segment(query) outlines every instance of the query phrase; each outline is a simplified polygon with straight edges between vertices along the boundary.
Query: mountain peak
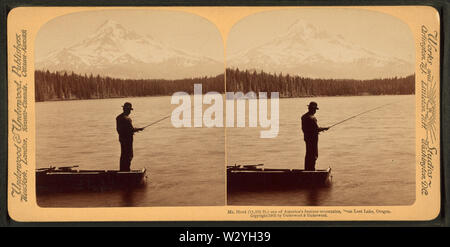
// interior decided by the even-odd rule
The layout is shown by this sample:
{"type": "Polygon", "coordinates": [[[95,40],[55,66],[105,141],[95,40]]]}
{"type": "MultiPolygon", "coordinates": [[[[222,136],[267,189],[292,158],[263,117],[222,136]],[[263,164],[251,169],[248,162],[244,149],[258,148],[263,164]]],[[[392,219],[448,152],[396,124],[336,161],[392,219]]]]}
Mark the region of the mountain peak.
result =
{"type": "Polygon", "coordinates": [[[312,36],[318,32],[317,28],[311,24],[301,19],[297,19],[294,23],[289,26],[288,31],[289,34],[295,34],[293,35],[300,34],[310,36],[312,36]]]}
{"type": "Polygon", "coordinates": [[[136,39],[141,37],[135,33],[132,31],[127,29],[119,23],[113,20],[108,19],[104,23],[100,25],[92,36],[95,37],[111,36],[114,37],[121,39],[136,39]]]}
{"type": "Polygon", "coordinates": [[[113,20],[105,20],[94,32],[84,39],[69,46],[61,49],[50,54],[36,62],[36,68],[52,71],[73,71],[77,73],[90,73],[122,78],[140,79],[147,78],[156,78],[177,79],[207,75],[215,75],[223,72],[223,65],[219,62],[201,56],[176,49],[147,34],[139,34],[128,28],[113,20]]]}
{"type": "Polygon", "coordinates": [[[116,29],[114,28],[124,29],[122,25],[121,25],[117,22],[113,20],[109,19],[107,20],[100,25],[97,29],[97,31],[104,29],[108,29],[111,28],[116,29]]]}
{"type": "Polygon", "coordinates": [[[263,44],[229,56],[228,65],[242,69],[254,69],[261,70],[272,73],[287,73],[293,75],[299,75],[305,77],[318,78],[351,79],[368,79],[384,77],[402,76],[411,75],[414,71],[414,67],[412,63],[397,58],[392,56],[386,56],[378,52],[372,51],[352,42],[341,35],[336,34],[309,23],[301,19],[298,19],[290,25],[286,32],[271,38],[263,44]]]}

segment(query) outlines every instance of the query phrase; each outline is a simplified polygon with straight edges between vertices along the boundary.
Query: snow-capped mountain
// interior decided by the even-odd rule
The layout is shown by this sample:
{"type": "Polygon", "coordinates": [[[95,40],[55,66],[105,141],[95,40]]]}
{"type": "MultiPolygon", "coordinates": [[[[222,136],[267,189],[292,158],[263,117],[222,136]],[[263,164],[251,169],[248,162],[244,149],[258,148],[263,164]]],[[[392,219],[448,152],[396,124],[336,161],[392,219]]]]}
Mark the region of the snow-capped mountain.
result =
{"type": "Polygon", "coordinates": [[[190,53],[169,46],[149,36],[144,36],[125,28],[120,24],[112,20],[108,20],[97,28],[95,32],[85,39],[68,47],[55,51],[36,61],[36,69],[55,71],[72,71],[76,73],[98,74],[111,77],[135,79],[154,78],[175,79],[196,77],[203,76],[214,76],[223,73],[223,63],[208,57],[190,53]]]}
{"type": "Polygon", "coordinates": [[[311,24],[302,20],[298,20],[289,27],[287,32],[261,45],[235,54],[231,54],[227,60],[227,67],[232,68],[261,70],[272,73],[285,73],[313,78],[358,79],[384,78],[389,77],[410,75],[414,73],[414,66],[412,62],[403,60],[395,57],[374,52],[352,43],[348,41],[340,35],[331,34],[317,28],[311,24]]]}

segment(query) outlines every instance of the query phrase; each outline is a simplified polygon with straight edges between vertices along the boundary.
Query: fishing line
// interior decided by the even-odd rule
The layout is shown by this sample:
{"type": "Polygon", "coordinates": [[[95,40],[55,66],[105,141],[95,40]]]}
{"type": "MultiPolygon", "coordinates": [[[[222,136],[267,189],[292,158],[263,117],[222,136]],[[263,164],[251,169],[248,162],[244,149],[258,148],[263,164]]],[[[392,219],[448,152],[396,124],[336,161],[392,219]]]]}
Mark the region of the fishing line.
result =
{"type": "MultiPolygon", "coordinates": [[[[158,123],[172,116],[172,114],[171,114],[169,115],[168,115],[162,118],[147,125],[143,127],[142,128],[144,129],[148,127],[158,123]]],[[[195,104],[191,107],[191,111],[195,108],[195,104]]]]}
{"type": "Polygon", "coordinates": [[[155,124],[160,122],[170,117],[171,117],[171,115],[167,115],[169,116],[166,116],[162,118],[147,125],[142,128],[144,129],[155,124]]]}
{"type": "MultiPolygon", "coordinates": [[[[332,125],[329,127],[327,128],[331,128],[335,126],[340,124],[357,117],[364,114],[378,109],[388,105],[394,104],[399,102],[401,101],[397,101],[395,102],[394,102],[382,105],[368,110],[358,114],[345,119],[332,125]]],[[[171,117],[172,114],[171,114],[162,118],[147,125],[142,128],[144,129],[160,122],[170,117],[171,117]]],[[[194,106],[190,109],[192,110],[195,106],[194,106]]]]}
{"type": "Polygon", "coordinates": [[[339,122],[332,125],[333,126],[327,127],[329,128],[333,127],[339,124],[343,123],[356,117],[361,115],[378,109],[388,105],[394,104],[399,102],[401,101],[397,101],[395,102],[394,102],[382,105],[368,110],[358,114],[350,117],[339,122]]]}

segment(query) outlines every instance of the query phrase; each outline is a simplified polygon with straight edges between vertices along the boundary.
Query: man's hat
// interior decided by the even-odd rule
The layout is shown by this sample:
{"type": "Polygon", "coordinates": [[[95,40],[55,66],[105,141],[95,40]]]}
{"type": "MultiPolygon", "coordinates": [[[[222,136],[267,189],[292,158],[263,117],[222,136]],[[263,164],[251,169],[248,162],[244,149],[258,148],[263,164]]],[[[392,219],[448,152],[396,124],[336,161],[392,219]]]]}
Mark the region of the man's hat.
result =
{"type": "Polygon", "coordinates": [[[319,109],[317,103],[313,101],[309,103],[308,108],[313,108],[318,110],[319,109]]]}
{"type": "Polygon", "coordinates": [[[133,110],[132,105],[131,103],[127,102],[121,107],[126,108],[132,110],[133,110]]]}

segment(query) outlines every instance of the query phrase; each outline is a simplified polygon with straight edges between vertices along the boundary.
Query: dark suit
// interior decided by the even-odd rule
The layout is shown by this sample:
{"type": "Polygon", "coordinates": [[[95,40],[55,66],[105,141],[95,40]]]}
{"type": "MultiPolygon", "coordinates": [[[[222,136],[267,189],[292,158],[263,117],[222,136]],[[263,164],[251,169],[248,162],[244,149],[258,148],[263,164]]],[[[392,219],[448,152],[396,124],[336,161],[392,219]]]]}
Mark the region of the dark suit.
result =
{"type": "Polygon", "coordinates": [[[318,141],[319,127],[317,123],[317,120],[313,114],[307,112],[301,117],[302,123],[302,130],[304,134],[304,140],[306,145],[305,166],[305,170],[315,171],[315,164],[318,157],[318,141]]]}
{"type": "Polygon", "coordinates": [[[116,117],[116,128],[119,135],[119,139],[121,147],[120,168],[121,171],[130,171],[131,161],[133,157],[133,136],[136,131],[132,124],[132,121],[130,117],[123,113],[116,117]]]}

